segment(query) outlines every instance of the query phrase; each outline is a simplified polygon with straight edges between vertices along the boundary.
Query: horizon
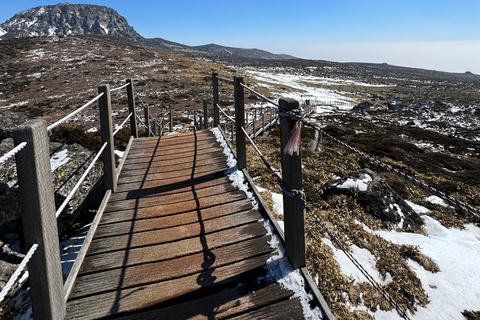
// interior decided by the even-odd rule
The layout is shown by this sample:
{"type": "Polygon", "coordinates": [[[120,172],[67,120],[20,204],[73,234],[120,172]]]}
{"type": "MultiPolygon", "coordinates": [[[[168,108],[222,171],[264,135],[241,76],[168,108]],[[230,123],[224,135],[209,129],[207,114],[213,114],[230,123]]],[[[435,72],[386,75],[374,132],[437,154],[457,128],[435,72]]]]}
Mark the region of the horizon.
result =
{"type": "MultiPolygon", "coordinates": [[[[378,0],[363,1],[357,0],[345,0],[340,3],[323,3],[316,1],[298,1],[293,5],[284,0],[262,2],[246,0],[239,6],[214,0],[205,1],[185,0],[168,3],[140,0],[135,2],[119,0],[114,3],[105,0],[73,1],[67,2],[77,4],[92,4],[110,7],[126,18],[129,24],[144,38],[159,38],[191,46],[213,43],[223,46],[242,48],[255,48],[278,54],[286,54],[305,59],[345,62],[385,63],[398,66],[457,73],[471,72],[480,76],[480,22],[477,16],[480,11],[480,0],[460,0],[453,3],[447,0],[435,1],[428,0],[420,1],[406,0],[401,3],[388,3],[378,0]]],[[[53,5],[67,1],[46,1],[17,0],[3,4],[0,14],[0,24],[22,11],[43,5],[53,5]]]]}

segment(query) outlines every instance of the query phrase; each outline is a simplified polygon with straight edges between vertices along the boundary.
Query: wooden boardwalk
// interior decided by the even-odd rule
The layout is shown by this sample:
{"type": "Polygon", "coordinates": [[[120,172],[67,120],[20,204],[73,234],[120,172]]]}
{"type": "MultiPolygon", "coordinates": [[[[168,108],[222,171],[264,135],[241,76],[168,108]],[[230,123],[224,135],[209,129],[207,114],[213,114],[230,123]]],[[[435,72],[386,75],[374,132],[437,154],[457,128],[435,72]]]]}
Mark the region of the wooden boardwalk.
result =
{"type": "Polygon", "coordinates": [[[224,173],[228,168],[223,150],[210,131],[205,130],[195,133],[185,133],[161,137],[135,139],[128,155],[119,179],[117,192],[111,196],[67,303],[67,319],[233,319],[303,319],[303,311],[298,298],[291,299],[292,292],[266,280],[256,280],[266,273],[266,260],[275,253],[268,243],[270,239],[263,225],[261,214],[252,208],[251,202],[244,193],[233,187],[224,173]]]}

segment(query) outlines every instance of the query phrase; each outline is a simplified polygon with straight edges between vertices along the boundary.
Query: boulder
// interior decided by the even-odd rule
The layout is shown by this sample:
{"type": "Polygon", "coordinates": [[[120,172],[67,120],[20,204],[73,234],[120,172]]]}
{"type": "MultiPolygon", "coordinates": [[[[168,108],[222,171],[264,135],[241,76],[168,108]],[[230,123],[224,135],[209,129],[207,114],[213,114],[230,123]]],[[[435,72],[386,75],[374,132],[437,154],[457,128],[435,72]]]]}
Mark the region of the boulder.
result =
{"type": "Polygon", "coordinates": [[[12,133],[13,131],[17,126],[22,124],[27,121],[27,118],[17,113],[9,111],[2,111],[4,112],[0,112],[0,141],[6,138],[12,137],[12,133]]]}
{"type": "Polygon", "coordinates": [[[404,104],[400,104],[395,101],[389,101],[388,104],[388,110],[400,111],[409,109],[409,106],[404,104]]]}
{"type": "Polygon", "coordinates": [[[372,108],[373,104],[367,101],[366,101],[361,102],[361,103],[354,107],[355,108],[353,109],[361,112],[369,110],[372,108]]]}
{"type": "Polygon", "coordinates": [[[348,174],[345,178],[341,178],[326,184],[323,189],[323,196],[327,198],[342,194],[353,197],[367,213],[376,219],[392,222],[407,230],[417,230],[422,226],[423,221],[407,202],[400,197],[382,178],[369,169],[362,169],[362,170],[348,174]]]}

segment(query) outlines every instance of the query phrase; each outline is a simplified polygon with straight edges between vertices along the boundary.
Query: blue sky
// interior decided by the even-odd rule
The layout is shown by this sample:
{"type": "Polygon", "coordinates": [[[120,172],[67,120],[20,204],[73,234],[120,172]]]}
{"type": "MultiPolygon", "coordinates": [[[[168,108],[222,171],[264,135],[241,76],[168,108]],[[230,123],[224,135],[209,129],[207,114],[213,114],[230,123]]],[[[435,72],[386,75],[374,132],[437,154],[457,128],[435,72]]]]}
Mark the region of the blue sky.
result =
{"type": "MultiPolygon", "coordinates": [[[[109,6],[118,11],[144,37],[160,37],[164,39],[189,45],[199,45],[213,43],[228,46],[262,49],[276,53],[288,53],[301,58],[340,61],[371,62],[386,63],[446,71],[460,72],[471,71],[480,75],[480,0],[413,0],[392,1],[364,0],[270,1],[188,0],[163,1],[145,0],[113,1],[91,0],[87,1],[68,1],[74,3],[85,3],[109,6]]],[[[16,13],[35,6],[55,4],[59,1],[1,0],[0,24],[16,13]]]]}

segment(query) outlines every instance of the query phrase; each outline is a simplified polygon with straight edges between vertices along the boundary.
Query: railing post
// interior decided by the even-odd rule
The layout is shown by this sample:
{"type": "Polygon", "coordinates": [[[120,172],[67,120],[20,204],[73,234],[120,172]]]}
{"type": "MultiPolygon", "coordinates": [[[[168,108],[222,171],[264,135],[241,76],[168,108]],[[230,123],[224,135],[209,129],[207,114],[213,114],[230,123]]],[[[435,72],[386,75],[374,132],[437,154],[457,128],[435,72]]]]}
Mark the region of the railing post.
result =
{"type": "Polygon", "coordinates": [[[253,122],[252,121],[253,132],[253,136],[251,137],[255,138],[255,132],[256,134],[255,130],[256,129],[255,127],[255,123],[257,116],[257,109],[254,109],[253,122]]]}
{"type": "Polygon", "coordinates": [[[262,105],[261,109],[262,121],[262,128],[261,135],[263,136],[265,132],[265,118],[264,109],[262,105]]]}
{"type": "MultiPolygon", "coordinates": [[[[285,248],[286,254],[294,269],[305,267],[305,244],[304,221],[304,208],[301,200],[290,196],[283,192],[284,217],[285,225],[285,248]]],[[[283,115],[280,119],[281,158],[282,164],[282,174],[285,185],[291,189],[302,190],[302,178],[301,159],[300,152],[290,155],[284,153],[284,149],[288,141],[293,128],[295,121],[283,115]]],[[[291,99],[279,99],[279,108],[288,111],[299,108],[298,101],[291,99]]]]}
{"type": "Polygon", "coordinates": [[[203,109],[204,113],[203,118],[204,118],[203,125],[203,129],[208,129],[208,113],[207,102],[205,98],[203,101],[203,109]]]}
{"type": "Polygon", "coordinates": [[[157,126],[156,121],[155,119],[152,123],[152,128],[153,136],[156,136],[157,134],[157,126]]]}
{"type": "Polygon", "coordinates": [[[195,129],[196,131],[197,129],[197,111],[193,111],[193,126],[195,129]]]}
{"type": "Polygon", "coordinates": [[[147,137],[151,137],[150,126],[150,114],[148,105],[144,106],[145,123],[146,129],[146,135],[147,137]]]}
{"type": "Polygon", "coordinates": [[[213,126],[218,128],[219,124],[219,111],[217,105],[219,104],[219,100],[218,81],[218,73],[214,72],[212,73],[213,91],[213,102],[214,118],[214,122],[213,126]]]}
{"type": "Polygon", "coordinates": [[[49,139],[47,133],[46,125],[44,120],[32,120],[18,127],[13,134],[15,146],[26,140],[27,146],[16,155],[21,211],[26,247],[30,248],[35,242],[39,245],[28,265],[31,301],[32,301],[33,315],[35,319],[65,319],[65,308],[62,273],[59,248],[59,240],[55,210],[54,190],[50,163],[49,146],[49,139]]]}
{"type": "Polygon", "coordinates": [[[173,127],[173,110],[174,109],[170,108],[169,119],[169,132],[172,133],[173,127]]]}
{"type": "Polygon", "coordinates": [[[110,85],[106,84],[98,87],[98,93],[104,93],[104,95],[99,99],[100,121],[102,144],[107,142],[108,144],[103,153],[102,158],[104,166],[104,181],[106,190],[111,189],[113,194],[116,190],[116,170],[115,163],[114,144],[111,113],[111,108],[110,85]]]}
{"type": "Polygon", "coordinates": [[[236,141],[237,163],[238,169],[241,170],[246,168],[246,146],[245,135],[243,132],[242,127],[245,127],[245,119],[244,96],[244,89],[242,85],[243,83],[243,77],[234,77],[234,97],[235,101],[236,133],[236,141]]]}
{"type": "Polygon", "coordinates": [[[130,85],[128,86],[127,87],[127,93],[128,103],[129,113],[132,114],[130,120],[131,134],[134,138],[138,138],[137,120],[136,118],[135,103],[133,91],[133,83],[131,79],[127,79],[126,82],[130,85]]]}

